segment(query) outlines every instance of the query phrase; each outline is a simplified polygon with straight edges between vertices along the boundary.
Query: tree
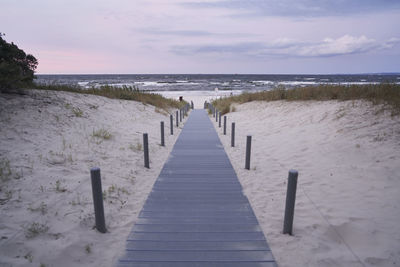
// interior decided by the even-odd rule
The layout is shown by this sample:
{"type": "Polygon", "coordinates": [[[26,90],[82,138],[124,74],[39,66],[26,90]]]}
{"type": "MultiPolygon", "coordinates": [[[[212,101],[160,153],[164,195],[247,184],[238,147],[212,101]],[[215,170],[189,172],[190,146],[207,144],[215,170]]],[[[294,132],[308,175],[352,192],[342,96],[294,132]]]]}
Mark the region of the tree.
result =
{"type": "Polygon", "coordinates": [[[0,33],[0,91],[5,91],[9,89],[20,87],[28,84],[32,82],[35,77],[34,72],[38,64],[37,59],[33,55],[29,54],[28,55],[15,44],[6,42],[3,38],[4,34],[0,33]]]}

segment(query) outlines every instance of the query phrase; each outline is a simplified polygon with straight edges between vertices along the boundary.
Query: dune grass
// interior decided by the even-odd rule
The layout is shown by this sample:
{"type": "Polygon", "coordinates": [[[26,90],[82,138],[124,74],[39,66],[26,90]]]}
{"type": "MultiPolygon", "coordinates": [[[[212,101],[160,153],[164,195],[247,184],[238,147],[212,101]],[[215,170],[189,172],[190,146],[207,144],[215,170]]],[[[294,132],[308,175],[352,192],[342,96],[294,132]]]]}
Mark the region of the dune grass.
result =
{"type": "Polygon", "coordinates": [[[400,115],[400,84],[383,83],[381,84],[359,85],[343,86],[345,85],[325,85],[302,87],[287,89],[284,87],[279,87],[273,90],[250,93],[246,92],[239,95],[223,98],[213,101],[213,104],[223,115],[231,111],[231,104],[236,103],[240,104],[253,101],[275,101],[280,100],[295,101],[316,100],[320,101],[331,100],[360,100],[362,99],[370,101],[375,104],[387,104],[391,106],[393,115],[400,115]]]}
{"type": "Polygon", "coordinates": [[[188,103],[182,100],[182,102],[164,97],[159,94],[151,93],[141,90],[134,86],[112,87],[114,86],[103,86],[96,88],[94,87],[86,89],[82,88],[78,86],[66,85],[53,84],[47,85],[34,83],[28,87],[31,89],[37,89],[59,91],[64,91],[85,94],[89,94],[107,97],[107,98],[129,100],[141,102],[144,104],[152,105],[158,108],[165,110],[169,108],[181,108],[188,103]]]}

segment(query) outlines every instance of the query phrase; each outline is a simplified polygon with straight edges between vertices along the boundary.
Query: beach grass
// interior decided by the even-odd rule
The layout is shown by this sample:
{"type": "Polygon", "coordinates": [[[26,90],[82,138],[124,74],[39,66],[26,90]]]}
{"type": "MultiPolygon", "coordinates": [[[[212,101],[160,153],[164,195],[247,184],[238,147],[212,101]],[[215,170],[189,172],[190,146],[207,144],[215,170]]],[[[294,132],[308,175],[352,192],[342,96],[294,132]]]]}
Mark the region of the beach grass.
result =
{"type": "Polygon", "coordinates": [[[100,138],[106,140],[108,140],[112,138],[112,134],[107,130],[103,128],[96,130],[93,129],[93,131],[92,136],[95,137],[100,138]]]}
{"type": "Polygon", "coordinates": [[[343,101],[350,100],[366,100],[370,101],[374,104],[387,104],[391,106],[393,115],[400,115],[400,85],[391,83],[383,83],[381,84],[357,85],[351,85],[347,86],[343,85],[325,85],[302,87],[288,89],[282,86],[270,91],[251,92],[245,92],[239,95],[222,98],[213,101],[213,105],[223,114],[231,112],[231,105],[235,103],[240,104],[253,101],[276,101],[280,100],[293,101],[299,101],[316,100],[320,101],[333,100],[339,100],[343,101]]]}
{"type": "Polygon", "coordinates": [[[152,93],[141,90],[134,86],[129,86],[117,87],[105,85],[100,87],[82,88],[80,86],[56,84],[38,84],[34,83],[29,85],[29,89],[36,89],[58,91],[62,91],[103,96],[108,98],[117,99],[129,100],[136,101],[146,104],[152,105],[158,108],[165,110],[169,108],[181,108],[187,104],[187,102],[166,98],[159,94],[152,93]]]}

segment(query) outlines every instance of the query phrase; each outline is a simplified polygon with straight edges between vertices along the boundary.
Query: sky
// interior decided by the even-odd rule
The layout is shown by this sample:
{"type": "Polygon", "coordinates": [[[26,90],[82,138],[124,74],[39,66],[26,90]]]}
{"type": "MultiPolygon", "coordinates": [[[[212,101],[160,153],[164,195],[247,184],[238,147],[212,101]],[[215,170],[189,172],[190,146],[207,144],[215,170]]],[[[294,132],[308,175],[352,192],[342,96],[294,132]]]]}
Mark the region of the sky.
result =
{"type": "Polygon", "coordinates": [[[400,0],[209,0],[17,0],[0,0],[0,32],[6,34],[3,38],[16,44],[26,52],[34,55],[40,62],[36,73],[43,74],[151,74],[156,73],[275,74],[324,74],[400,72],[400,0]]]}

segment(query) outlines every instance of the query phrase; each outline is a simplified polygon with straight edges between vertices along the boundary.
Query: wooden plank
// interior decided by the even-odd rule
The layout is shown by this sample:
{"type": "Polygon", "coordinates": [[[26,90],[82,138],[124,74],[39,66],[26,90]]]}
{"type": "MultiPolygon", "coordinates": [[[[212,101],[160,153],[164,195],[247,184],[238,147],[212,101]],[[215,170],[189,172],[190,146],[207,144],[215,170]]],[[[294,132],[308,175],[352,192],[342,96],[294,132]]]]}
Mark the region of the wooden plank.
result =
{"type": "Polygon", "coordinates": [[[131,232],[127,239],[129,240],[162,241],[208,241],[212,242],[225,241],[261,241],[266,240],[262,232],[248,231],[250,232],[210,232],[212,233],[204,232],[181,232],[177,231],[175,232],[131,232]]]}
{"type": "Polygon", "coordinates": [[[229,251],[269,251],[270,249],[265,241],[218,241],[220,242],[212,241],[184,241],[180,242],[172,241],[147,241],[131,240],[127,241],[126,250],[143,250],[166,251],[229,251]]]}
{"type": "Polygon", "coordinates": [[[224,266],[276,266],[275,261],[248,200],[244,194],[235,172],[213,127],[205,111],[201,110],[193,110],[191,114],[140,213],[134,227],[128,237],[125,254],[119,261],[118,266],[224,266]]]}
{"type": "Polygon", "coordinates": [[[237,261],[252,262],[268,262],[274,261],[271,251],[150,251],[141,251],[129,250],[119,261],[130,261],[134,262],[147,261],[155,261],[160,262],[169,261],[180,262],[178,261],[193,262],[227,261],[239,262],[237,261]]]}
{"type": "Polygon", "coordinates": [[[174,224],[170,225],[160,224],[159,225],[155,224],[151,225],[152,224],[136,224],[133,228],[134,233],[135,232],[183,232],[181,233],[188,232],[195,232],[200,233],[207,232],[205,233],[238,232],[260,232],[261,230],[258,224],[237,224],[225,225],[205,224],[201,225],[195,224],[189,225],[191,224],[174,224]]]}

